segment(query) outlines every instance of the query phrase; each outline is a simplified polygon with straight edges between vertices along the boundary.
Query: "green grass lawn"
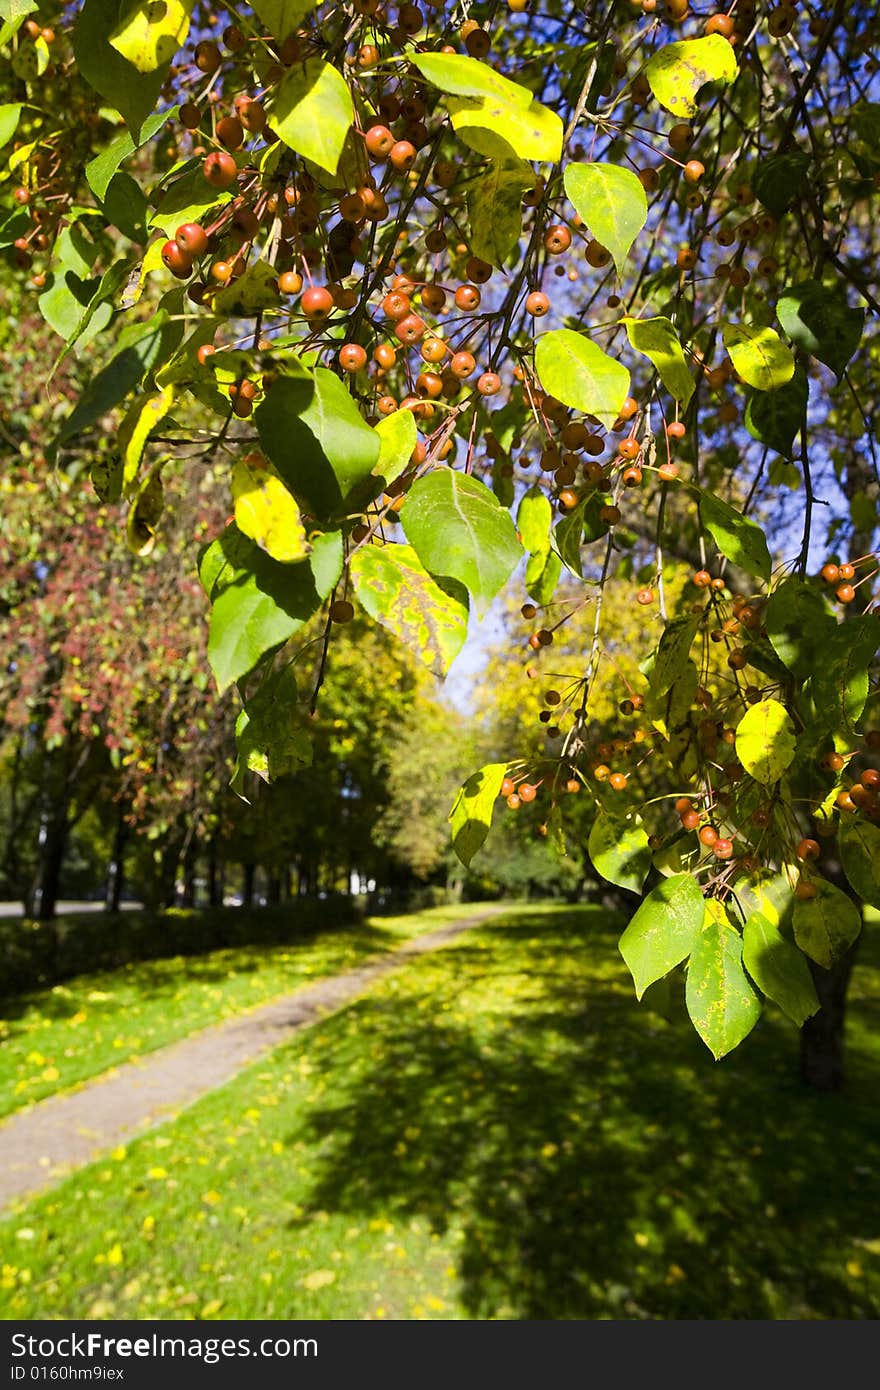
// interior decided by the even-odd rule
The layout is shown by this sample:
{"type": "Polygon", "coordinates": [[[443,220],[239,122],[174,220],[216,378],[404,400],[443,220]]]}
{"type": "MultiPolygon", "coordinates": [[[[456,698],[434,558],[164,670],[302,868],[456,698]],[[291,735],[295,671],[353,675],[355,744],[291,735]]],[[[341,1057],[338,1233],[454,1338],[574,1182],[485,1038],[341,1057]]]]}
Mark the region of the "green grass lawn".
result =
{"type": "Polygon", "coordinates": [[[71,1178],[0,1224],[0,1274],[7,1317],[32,1318],[791,1318],[876,1318],[880,1312],[880,1138],[875,1107],[880,1085],[880,971],[874,931],[855,974],[849,1036],[850,1090],[834,1097],[805,1092],[796,1079],[796,1032],[770,1009],[744,1047],[717,1065],[680,1013],[671,1022],[638,1006],[616,950],[617,925],[597,908],[514,911],[388,977],[372,993],[297,1036],[169,1124],[71,1178]]]}
{"type": "Polygon", "coordinates": [[[289,945],[229,948],[198,956],[179,956],[130,964],[123,968],[81,976],[67,982],[0,1003],[0,1117],[207,1026],[364,961],[368,956],[394,949],[407,938],[479,911],[479,904],[437,909],[404,917],[370,919],[355,927],[328,928],[289,945]]]}

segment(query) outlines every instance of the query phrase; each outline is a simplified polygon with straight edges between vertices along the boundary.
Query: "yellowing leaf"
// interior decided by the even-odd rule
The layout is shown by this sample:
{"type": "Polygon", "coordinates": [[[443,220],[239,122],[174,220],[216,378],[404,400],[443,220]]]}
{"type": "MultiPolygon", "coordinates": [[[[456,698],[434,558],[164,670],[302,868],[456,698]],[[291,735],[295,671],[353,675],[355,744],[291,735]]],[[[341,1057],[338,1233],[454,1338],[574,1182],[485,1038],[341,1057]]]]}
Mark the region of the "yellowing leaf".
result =
{"type": "Polygon", "coordinates": [[[448,97],[446,103],[453,127],[468,147],[491,157],[498,157],[501,141],[520,159],[539,162],[557,162],[562,155],[563,124],[556,112],[536,101],[526,108],[512,105],[495,96],[478,97],[448,97]]]}
{"type": "Polygon", "coordinates": [[[331,65],[318,58],[311,58],[290,68],[277,89],[272,109],[271,126],[285,144],[330,173],[335,174],[354,114],[350,89],[340,73],[331,65]]]}
{"type": "Polygon", "coordinates": [[[194,0],[146,0],[129,9],[109,40],[112,47],[141,73],[152,72],[172,59],[187,37],[194,0]]]}
{"type": "Polygon", "coordinates": [[[784,706],[777,701],[769,699],[759,701],[746,712],[736,729],[736,752],[744,768],[758,783],[767,784],[778,781],[795,757],[795,732],[793,723],[784,706]]]}
{"type": "Polygon", "coordinates": [[[659,49],[646,64],[645,73],[653,94],[661,105],[678,117],[691,117],[697,110],[696,98],[700,88],[712,80],[729,84],[735,80],[738,70],[736,58],[730,44],[720,35],[714,34],[701,38],[669,44],[659,49]]]}
{"type": "Polygon", "coordinates": [[[123,468],[123,491],[128,496],[136,478],[145,446],[152,431],[170,411],[174,396],[173,387],[167,386],[159,391],[139,395],[131,405],[119,429],[118,442],[123,468]]]}
{"type": "Polygon", "coordinates": [[[254,452],[234,464],[231,483],[236,523],[241,531],[276,560],[288,563],[303,559],[311,550],[298,505],[273,466],[262,454],[254,452]]]}
{"type": "Polygon", "coordinates": [[[722,330],[723,341],[735,369],[744,382],[760,391],[774,391],[792,379],[796,367],[792,351],[770,327],[728,324],[722,330]]]}

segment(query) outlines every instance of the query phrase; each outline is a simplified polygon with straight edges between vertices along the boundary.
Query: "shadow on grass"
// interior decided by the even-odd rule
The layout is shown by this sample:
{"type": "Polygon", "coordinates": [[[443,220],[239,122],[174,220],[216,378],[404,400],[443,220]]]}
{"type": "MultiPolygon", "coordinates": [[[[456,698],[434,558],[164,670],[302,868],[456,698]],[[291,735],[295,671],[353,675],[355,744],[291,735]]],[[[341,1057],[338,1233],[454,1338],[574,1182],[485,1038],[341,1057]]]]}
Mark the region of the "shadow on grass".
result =
{"type": "MultiPolygon", "coordinates": [[[[322,1156],[307,1210],[289,1229],[298,1239],[316,1210],[429,1220],[437,1231],[454,1230],[461,1243],[458,1264],[465,1315],[477,1318],[875,1318],[880,1312],[880,1259],[857,1244],[880,1236],[880,1138],[872,1102],[880,1082],[877,1033],[871,1040],[859,1013],[850,1043],[851,1090],[839,1096],[803,1090],[796,1076],[797,1034],[777,1016],[767,1014],[747,1044],[720,1065],[713,1062],[681,1010],[670,1023],[636,1006],[628,977],[596,915],[582,911],[514,918],[452,947],[451,984],[358,1003],[348,1010],[348,1030],[368,1063],[342,1077],[345,1058],[332,1057],[335,1101],[314,1107],[307,1132],[290,1136],[290,1142],[320,1141],[322,1156]],[[522,988],[513,997],[508,984],[517,965],[522,988]]],[[[865,963],[856,990],[877,1012],[880,971],[865,963]]]]}

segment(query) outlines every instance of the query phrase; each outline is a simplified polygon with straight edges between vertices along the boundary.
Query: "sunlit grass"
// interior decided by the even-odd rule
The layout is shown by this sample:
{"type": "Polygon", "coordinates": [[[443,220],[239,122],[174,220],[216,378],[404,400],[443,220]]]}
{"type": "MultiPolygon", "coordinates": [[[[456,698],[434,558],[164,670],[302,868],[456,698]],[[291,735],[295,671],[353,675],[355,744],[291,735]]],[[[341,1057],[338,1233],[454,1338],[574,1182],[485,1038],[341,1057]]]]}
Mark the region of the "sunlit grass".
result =
{"type": "Polygon", "coordinates": [[[834,1097],[806,1092],[796,1078],[796,1032],[769,1010],[751,1040],[717,1065],[679,1012],[671,1022],[638,1007],[616,949],[617,924],[598,909],[520,910],[387,977],[371,994],[301,1034],[164,1128],[103,1160],[9,1217],[0,1228],[0,1258],[9,1318],[178,1318],[875,1318],[880,1310],[880,1136],[876,1122],[880,1053],[876,1024],[880,985],[876,944],[869,938],[856,973],[849,1038],[850,1090],[834,1097]]]}
{"type": "Polygon", "coordinates": [[[370,955],[393,949],[409,937],[479,911],[479,905],[468,905],[401,917],[369,919],[360,925],[334,927],[331,920],[323,931],[283,946],[236,947],[198,956],[172,956],[87,975],[0,1004],[0,1117],[191,1033],[363,961],[370,955]]]}

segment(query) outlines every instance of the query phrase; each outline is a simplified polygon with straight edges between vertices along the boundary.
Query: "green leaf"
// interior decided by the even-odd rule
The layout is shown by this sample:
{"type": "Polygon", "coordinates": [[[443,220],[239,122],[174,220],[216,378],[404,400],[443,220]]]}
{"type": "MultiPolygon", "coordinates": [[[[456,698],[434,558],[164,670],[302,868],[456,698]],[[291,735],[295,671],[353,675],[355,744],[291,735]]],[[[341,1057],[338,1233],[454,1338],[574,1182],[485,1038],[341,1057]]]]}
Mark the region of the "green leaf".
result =
{"type": "MultiPolygon", "coordinates": [[[[270,385],[254,416],[262,447],[302,508],[317,518],[343,517],[374,469],[380,453],[380,436],[364,422],[353,400],[340,379],[327,369],[317,368],[313,374],[279,377],[270,385]]],[[[376,485],[374,480],[368,486],[369,497],[375,494],[376,485]]]]}
{"type": "Polygon", "coordinates": [[[62,443],[89,427],[120,402],[139,385],[146,373],[160,357],[168,326],[160,314],[149,322],[136,325],[117,341],[120,349],[106,366],[92,378],[60,432],[57,440],[62,443]]]}
{"type": "Polygon", "coordinates": [[[6,145],[15,133],[18,126],[23,103],[7,103],[0,105],[0,148],[6,145]]]}
{"type": "Polygon", "coordinates": [[[109,37],[114,31],[119,18],[119,0],[85,0],[76,21],[73,39],[74,52],[79,73],[108,103],[121,113],[136,143],[140,143],[142,127],[157,105],[168,74],[169,62],[148,73],[140,73],[110,44],[109,37]]]}
{"type": "Polygon", "coordinates": [[[875,907],[880,907],[880,828],[859,817],[845,815],[841,817],[838,835],[841,862],[846,877],[856,894],[864,901],[875,907]]]}
{"type": "Polygon", "coordinates": [[[491,826],[494,809],[506,771],[506,763],[488,764],[471,776],[460,789],[449,816],[454,851],[464,865],[469,868],[474,856],[486,840],[491,826]]]}
{"type": "Polygon", "coordinates": [[[817,875],[810,878],[817,890],[816,897],[806,900],[796,899],[793,912],[793,924],[795,939],[803,952],[824,969],[829,969],[841,959],[859,936],[862,924],[861,915],[849,896],[826,880],[817,875]]]}
{"type": "Polygon", "coordinates": [[[54,331],[66,340],[73,334],[99,282],[89,274],[99,249],[77,222],[61,230],[54,247],[51,268],[51,280],[48,287],[39,295],[38,302],[42,316],[54,331]]]}
{"type": "Polygon", "coordinates": [[[140,243],[145,243],[148,238],[146,225],[149,209],[145,195],[135,180],[128,174],[120,171],[114,175],[107,189],[103,203],[103,209],[108,225],[115,227],[127,237],[140,243]]]}
{"type": "Polygon", "coordinates": [[[567,196],[593,237],[612,254],[619,277],[623,271],[630,248],[647,221],[647,202],[645,190],[637,175],[628,168],[605,163],[570,163],[564,169],[564,185],[567,196]]]}
{"type": "Polygon", "coordinates": [[[699,614],[680,615],[668,622],[663,632],[649,676],[651,691],[656,696],[661,696],[684,676],[690,664],[690,652],[700,619],[699,614]]]}
{"type": "Polygon", "coordinates": [[[631,346],[649,359],[656,368],[662,382],[674,399],[686,406],[694,392],[694,381],[672,322],[666,317],[659,316],[648,319],[638,319],[627,317],[624,322],[631,346]]]}
{"type": "Polygon", "coordinates": [[[474,597],[478,611],[483,611],[509,578],[523,554],[510,514],[483,483],[470,476],[443,466],[418,480],[411,488],[400,514],[405,534],[427,570],[434,575],[454,579],[463,584],[474,597]]]}
{"type": "Polygon", "coordinates": [[[868,668],[875,659],[880,643],[880,619],[872,613],[857,616],[837,625],[824,640],[821,661],[813,672],[811,683],[813,702],[822,725],[834,732],[847,733],[852,732],[864,709],[868,697],[869,683],[868,668]]]}
{"type": "Polygon", "coordinates": [[[500,269],[518,244],[522,230],[522,197],[524,192],[534,185],[534,172],[522,159],[501,158],[492,160],[487,168],[467,186],[467,205],[470,228],[469,245],[474,254],[500,269]]]}
{"type": "Polygon", "coordinates": [[[773,391],[789,382],[794,375],[795,365],[794,357],[790,349],[773,329],[757,325],[725,324],[722,330],[723,341],[735,369],[744,382],[758,391],[773,391]]]}
{"type": "Polygon", "coordinates": [[[250,265],[243,274],[226,285],[214,297],[212,303],[213,310],[219,315],[233,317],[252,317],[265,310],[277,308],[280,302],[280,293],[277,287],[277,273],[271,265],[262,259],[250,265]]]}
{"type": "Polygon", "coordinates": [[[549,537],[552,520],[552,507],[548,497],[541,487],[536,484],[528,489],[522,497],[517,511],[516,524],[524,548],[531,554],[546,553],[549,548],[549,537]]]}
{"type": "Polygon", "coordinates": [[[706,902],[705,920],[691,952],[686,985],[686,1004],[689,1015],[698,1034],[718,1061],[742,1042],[758,1021],[762,1006],[743,969],[743,942],[736,928],[732,925],[722,904],[711,899],[706,902]]]}
{"type": "Polygon", "coordinates": [[[374,427],[375,432],[379,439],[379,455],[372,471],[378,480],[377,487],[385,487],[399,477],[412,462],[412,455],[417,443],[417,429],[413,413],[409,410],[399,410],[380,419],[374,427]]]}
{"type": "Polygon", "coordinates": [[[351,93],[347,83],[335,67],[314,56],[289,68],[276,90],[271,113],[271,125],[284,144],[329,173],[335,173],[354,117],[351,93]]]}
{"type": "Polygon", "coordinates": [[[561,576],[562,564],[557,554],[551,550],[545,554],[535,553],[528,559],[525,575],[525,586],[528,594],[538,605],[545,606],[551,601],[561,576]]]}
{"type": "Polygon", "coordinates": [[[783,292],[777,305],[777,316],[783,329],[794,344],[831,368],[839,380],[861,343],[866,311],[848,306],[845,287],[840,283],[828,288],[817,280],[807,280],[783,292]]]}
{"type": "Polygon", "coordinates": [[[753,912],[746,921],[743,933],[743,964],[751,977],[762,992],[776,1003],[798,1028],[807,1020],[818,1011],[820,1004],[809,968],[802,953],[783,937],[778,928],[762,912],[753,912]]]}
{"type": "Polygon", "coordinates": [[[730,85],[736,78],[738,71],[736,58],[730,44],[720,34],[665,45],[652,55],[645,67],[645,75],[655,97],[661,105],[678,117],[689,117],[695,114],[697,107],[697,98],[701,88],[711,81],[730,85]]]}
{"type": "Polygon", "coordinates": [[[135,4],[126,6],[121,19],[109,41],[112,47],[140,73],[151,73],[171,60],[185,41],[189,31],[191,14],[195,0],[135,0],[135,4]]]}
{"type": "Polygon", "coordinates": [[[512,106],[527,109],[534,97],[529,89],[505,77],[480,60],[465,55],[424,52],[414,52],[408,55],[410,61],[431,84],[446,94],[470,98],[499,97],[512,106]]]}
{"type": "Polygon", "coordinates": [[[295,31],[306,14],[315,7],[315,0],[254,0],[251,7],[274,37],[281,42],[295,31]]]}
{"type": "Polygon", "coordinates": [[[702,493],[700,499],[700,512],[702,521],[721,553],[733,564],[769,583],[772,567],[772,561],[763,530],[755,523],[712,494],[702,493]]]}
{"type": "Polygon", "coordinates": [[[167,236],[173,237],[176,228],[184,222],[203,220],[205,212],[231,201],[234,195],[232,190],[218,190],[207,183],[202,174],[202,159],[188,165],[169,185],[163,194],[157,208],[150,218],[150,227],[161,229],[167,236]]]}
{"type": "Polygon", "coordinates": [[[266,678],[238,716],[235,729],[238,756],[230,786],[244,801],[244,773],[250,770],[268,784],[313,763],[313,748],[309,736],[299,723],[302,713],[292,664],[288,664],[266,678]]]}
{"type": "Polygon", "coordinates": [[[176,105],[149,116],[142,124],[137,146],[129,130],[123,131],[113,139],[109,145],[85,166],[85,176],[89,186],[99,200],[103,200],[114,175],[122,163],[141,146],[153,138],[169,119],[176,120],[179,109],[176,105]]]}
{"type": "Polygon", "coordinates": [[[826,640],[836,627],[836,622],[817,588],[792,575],[774,590],[765,609],[764,620],[769,640],[774,650],[787,669],[804,678],[811,673],[817,664],[826,640]]]}
{"type": "Polygon", "coordinates": [[[804,152],[793,152],[762,159],[753,172],[751,181],[753,189],[760,202],[778,219],[782,216],[805,184],[812,160],[810,155],[804,152]]]}
{"type": "MultiPolygon", "coordinates": [[[[98,282],[81,313],[75,326],[66,333],[67,342],[53,368],[53,372],[71,349],[76,346],[78,353],[101,331],[109,324],[113,316],[113,301],[118,291],[129,277],[131,262],[123,259],[111,264],[98,282]]],[[[132,325],[133,329],[139,330],[140,325],[132,325]]]]}
{"type": "Polygon", "coordinates": [[[562,155],[563,122],[555,112],[537,102],[529,89],[509,80],[479,60],[461,55],[434,53],[410,53],[410,59],[426,79],[447,95],[447,106],[453,127],[468,146],[491,157],[511,155],[534,161],[558,161],[562,155]]]}
{"type": "Polygon", "coordinates": [[[736,727],[736,750],[738,758],[751,777],[765,785],[777,782],[794,760],[796,739],[794,725],[785,707],[775,699],[765,699],[751,706],[736,727]]]}
{"type": "Polygon", "coordinates": [[[390,544],[383,546],[365,546],[356,551],[351,560],[351,575],[358,600],[373,619],[379,622],[409,647],[430,670],[442,678],[463,646],[467,633],[468,605],[454,594],[445,591],[425,569],[414,550],[408,545],[390,544]]]}
{"type": "Polygon", "coordinates": [[[201,555],[200,578],[212,601],[207,654],[220,692],[250,672],[265,654],[284,643],[312,617],[339,580],[342,567],[342,546],[339,532],[328,533],[314,540],[313,554],[306,560],[286,565],[273,560],[232,525],[201,555]]]}
{"type": "Polygon", "coordinates": [[[292,563],[304,559],[311,549],[297,503],[270,462],[257,452],[236,460],[233,466],[231,480],[235,520],[240,532],[254,541],[274,559],[283,563],[292,563]]]}
{"type": "Polygon", "coordinates": [[[572,409],[595,416],[608,425],[615,420],[629,392],[630,374],[622,364],[602,351],[594,342],[574,330],[562,329],[545,333],[538,339],[535,355],[535,366],[542,388],[572,409]]]}
{"type": "Polygon", "coordinates": [[[809,396],[809,385],[807,375],[801,367],[796,367],[794,375],[789,382],[773,391],[753,391],[749,393],[744,417],[747,430],[759,442],[765,444],[787,458],[791,458],[793,453],[793,443],[805,420],[809,396]]]}
{"type": "Polygon", "coordinates": [[[689,955],[702,926],[704,913],[703,897],[697,882],[688,874],[675,874],[666,879],[647,896],[620,938],[619,949],[633,977],[638,999],[649,986],[665,975],[689,955]]]}
{"type": "Polygon", "coordinates": [[[588,839],[588,853],[593,866],[603,878],[621,888],[637,893],[641,892],[651,866],[652,854],[646,833],[639,818],[634,815],[624,817],[600,811],[593,822],[588,839]]]}

